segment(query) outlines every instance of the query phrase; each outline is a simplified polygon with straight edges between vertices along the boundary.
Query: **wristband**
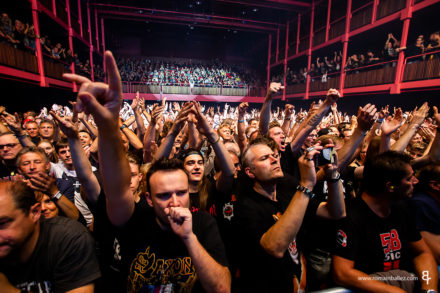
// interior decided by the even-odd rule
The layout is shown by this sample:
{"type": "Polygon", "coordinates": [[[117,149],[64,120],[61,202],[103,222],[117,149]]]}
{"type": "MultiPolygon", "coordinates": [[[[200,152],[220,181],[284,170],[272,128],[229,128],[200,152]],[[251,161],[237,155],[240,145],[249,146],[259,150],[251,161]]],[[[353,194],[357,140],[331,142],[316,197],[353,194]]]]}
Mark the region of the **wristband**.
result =
{"type": "Polygon", "coordinates": [[[384,118],[380,118],[376,120],[376,122],[381,123],[383,122],[384,118]]]}
{"type": "Polygon", "coordinates": [[[303,185],[298,185],[297,188],[298,191],[300,191],[308,196],[310,199],[314,197],[315,196],[313,192],[306,187],[302,186],[303,185]]]}
{"type": "Polygon", "coordinates": [[[62,194],[59,190],[58,192],[50,198],[54,201],[58,201],[62,195],[62,194]]]}
{"type": "Polygon", "coordinates": [[[19,134],[17,136],[16,134],[17,138],[22,138],[28,136],[28,134],[24,133],[25,134],[19,134]]]}
{"type": "Polygon", "coordinates": [[[129,127],[128,126],[124,124],[122,124],[122,126],[120,128],[121,131],[125,128],[129,127]]]}
{"type": "Polygon", "coordinates": [[[244,123],[244,120],[238,120],[238,123],[244,123]]]}

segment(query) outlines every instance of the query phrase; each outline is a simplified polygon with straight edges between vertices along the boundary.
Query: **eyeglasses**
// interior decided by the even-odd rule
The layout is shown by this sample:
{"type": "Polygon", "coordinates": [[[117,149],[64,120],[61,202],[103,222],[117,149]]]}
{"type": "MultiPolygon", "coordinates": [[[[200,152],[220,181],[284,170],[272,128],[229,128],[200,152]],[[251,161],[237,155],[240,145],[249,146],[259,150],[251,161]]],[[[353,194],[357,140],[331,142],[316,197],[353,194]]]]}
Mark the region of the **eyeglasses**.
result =
{"type": "Polygon", "coordinates": [[[4,149],[2,148],[7,147],[9,149],[10,149],[16,146],[17,145],[19,144],[17,143],[10,143],[8,144],[0,145],[0,149],[4,149]]]}

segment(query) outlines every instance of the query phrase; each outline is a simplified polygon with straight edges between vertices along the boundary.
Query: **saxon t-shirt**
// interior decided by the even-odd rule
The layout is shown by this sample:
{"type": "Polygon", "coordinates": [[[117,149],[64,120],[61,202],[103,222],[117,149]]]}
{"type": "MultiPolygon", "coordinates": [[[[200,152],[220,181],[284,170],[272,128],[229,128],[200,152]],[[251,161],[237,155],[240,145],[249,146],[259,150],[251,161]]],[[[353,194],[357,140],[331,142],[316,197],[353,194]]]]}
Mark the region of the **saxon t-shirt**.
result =
{"type": "Polygon", "coordinates": [[[71,219],[63,217],[55,217],[55,218],[44,220],[40,219],[40,234],[35,248],[27,263],[20,263],[7,258],[0,260],[0,272],[4,273],[11,284],[18,288],[27,292],[49,293],[52,292],[64,292],[90,284],[100,276],[99,266],[95,254],[95,248],[93,240],[86,228],[77,222],[71,219]]]}
{"type": "Polygon", "coordinates": [[[235,205],[233,223],[237,237],[236,243],[239,247],[240,263],[240,276],[243,283],[243,290],[246,292],[296,292],[293,290],[306,285],[300,282],[305,273],[305,267],[301,250],[301,240],[302,230],[316,213],[319,203],[313,199],[309,202],[304,218],[301,229],[296,238],[292,240],[287,250],[282,258],[276,258],[268,254],[260,245],[260,240],[264,233],[271,228],[284,213],[296,191],[298,180],[290,176],[286,176],[278,181],[276,189],[277,201],[273,201],[250,188],[247,194],[240,194],[235,205]]]}
{"type": "Polygon", "coordinates": [[[368,274],[398,269],[412,271],[412,260],[409,243],[422,239],[420,234],[417,230],[413,216],[409,213],[406,206],[402,203],[392,205],[390,214],[386,217],[382,218],[376,215],[361,198],[357,198],[348,202],[346,207],[347,217],[338,224],[335,254],[341,257],[354,261],[354,268],[368,274]]]}
{"type": "MultiPolygon", "coordinates": [[[[197,273],[185,245],[177,235],[171,230],[162,230],[156,221],[153,209],[136,206],[133,216],[121,230],[120,235],[121,252],[123,267],[123,273],[128,276],[127,285],[127,292],[204,292],[198,279],[197,273]]],[[[224,246],[221,240],[214,218],[205,212],[201,211],[193,213],[192,221],[194,233],[205,250],[219,263],[224,266],[228,265],[225,254],[224,246]]]]}

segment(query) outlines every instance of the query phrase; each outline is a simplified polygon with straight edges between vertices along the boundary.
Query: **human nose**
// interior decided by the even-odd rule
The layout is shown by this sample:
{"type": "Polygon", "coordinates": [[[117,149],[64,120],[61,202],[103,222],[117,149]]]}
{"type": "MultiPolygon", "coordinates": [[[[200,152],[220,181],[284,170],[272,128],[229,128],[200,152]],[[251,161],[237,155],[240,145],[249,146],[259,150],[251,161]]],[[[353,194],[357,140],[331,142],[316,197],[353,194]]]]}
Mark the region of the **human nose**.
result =
{"type": "Polygon", "coordinates": [[[174,193],[171,195],[170,206],[172,207],[176,207],[178,206],[178,202],[176,193],[174,193]]]}
{"type": "Polygon", "coordinates": [[[420,181],[416,178],[418,177],[413,176],[413,182],[411,183],[416,184],[420,181]]]}

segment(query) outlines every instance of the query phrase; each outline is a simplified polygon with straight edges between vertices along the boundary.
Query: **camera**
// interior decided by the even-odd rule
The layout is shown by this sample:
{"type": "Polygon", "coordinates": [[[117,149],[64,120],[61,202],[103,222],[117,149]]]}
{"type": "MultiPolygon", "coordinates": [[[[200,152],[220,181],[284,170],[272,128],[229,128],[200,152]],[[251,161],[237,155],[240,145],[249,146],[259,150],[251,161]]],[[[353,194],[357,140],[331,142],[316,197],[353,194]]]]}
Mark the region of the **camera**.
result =
{"type": "Polygon", "coordinates": [[[318,166],[321,166],[334,163],[335,152],[334,148],[323,148],[318,157],[318,166]]]}

